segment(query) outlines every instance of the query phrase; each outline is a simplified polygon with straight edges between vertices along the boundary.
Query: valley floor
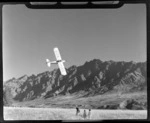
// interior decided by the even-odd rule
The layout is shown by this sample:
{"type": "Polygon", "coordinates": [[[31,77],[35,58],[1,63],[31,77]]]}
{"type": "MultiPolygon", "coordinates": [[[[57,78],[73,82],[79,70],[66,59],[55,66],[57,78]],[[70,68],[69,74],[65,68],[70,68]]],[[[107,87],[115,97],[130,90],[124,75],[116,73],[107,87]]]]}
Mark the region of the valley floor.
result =
{"type": "Polygon", "coordinates": [[[83,109],[80,110],[80,113],[77,117],[76,114],[76,109],[72,109],[54,108],[36,108],[18,107],[4,107],[4,120],[96,120],[113,119],[147,119],[147,110],[104,110],[92,109],[91,113],[91,117],[90,119],[88,118],[84,119],[82,115],[83,115],[83,109]]]}

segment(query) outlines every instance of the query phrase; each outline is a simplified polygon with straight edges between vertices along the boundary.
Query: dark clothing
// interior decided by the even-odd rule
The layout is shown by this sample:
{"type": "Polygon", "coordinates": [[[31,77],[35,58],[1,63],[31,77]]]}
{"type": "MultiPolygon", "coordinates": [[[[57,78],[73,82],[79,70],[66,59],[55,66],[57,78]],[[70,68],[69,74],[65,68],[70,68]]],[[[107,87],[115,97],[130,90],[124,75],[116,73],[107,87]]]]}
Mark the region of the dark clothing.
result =
{"type": "Polygon", "coordinates": [[[80,111],[78,107],[76,107],[76,114],[77,116],[80,111]]]}
{"type": "Polygon", "coordinates": [[[77,106],[76,110],[79,112],[80,112],[79,108],[77,106]]]}

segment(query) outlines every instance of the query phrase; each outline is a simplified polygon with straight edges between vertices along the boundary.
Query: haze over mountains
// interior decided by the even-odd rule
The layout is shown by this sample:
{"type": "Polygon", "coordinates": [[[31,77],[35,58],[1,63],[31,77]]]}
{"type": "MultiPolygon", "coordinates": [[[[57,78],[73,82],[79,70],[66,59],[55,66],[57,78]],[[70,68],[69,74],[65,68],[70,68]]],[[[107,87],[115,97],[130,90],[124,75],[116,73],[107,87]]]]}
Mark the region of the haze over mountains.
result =
{"type": "Polygon", "coordinates": [[[33,75],[29,76],[25,75],[17,79],[13,78],[9,80],[4,83],[4,104],[8,104],[10,103],[12,99],[16,101],[23,102],[41,98],[48,99],[46,98],[51,98],[63,95],[77,95],[79,94],[87,98],[91,96],[102,95],[109,92],[112,93],[116,93],[120,94],[127,93],[132,93],[137,92],[146,91],[147,87],[146,72],[146,62],[141,62],[137,63],[133,62],[126,62],[122,61],[118,62],[112,61],[106,61],[104,62],[98,59],[94,59],[92,60],[83,64],[84,65],[78,66],[72,66],[67,69],[67,75],[63,77],[60,73],[59,69],[55,69],[52,71],[48,71],[41,73],[37,75],[33,75]]]}

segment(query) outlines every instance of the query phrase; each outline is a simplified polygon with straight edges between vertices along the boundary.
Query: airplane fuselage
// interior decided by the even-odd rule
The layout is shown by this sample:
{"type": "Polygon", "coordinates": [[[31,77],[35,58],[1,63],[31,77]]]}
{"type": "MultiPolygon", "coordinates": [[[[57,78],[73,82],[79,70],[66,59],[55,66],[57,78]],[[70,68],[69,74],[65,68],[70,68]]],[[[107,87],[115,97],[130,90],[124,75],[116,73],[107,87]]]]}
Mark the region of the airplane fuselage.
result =
{"type": "Polygon", "coordinates": [[[58,62],[65,62],[65,60],[58,60],[56,61],[51,61],[51,64],[58,64],[58,62]]]}

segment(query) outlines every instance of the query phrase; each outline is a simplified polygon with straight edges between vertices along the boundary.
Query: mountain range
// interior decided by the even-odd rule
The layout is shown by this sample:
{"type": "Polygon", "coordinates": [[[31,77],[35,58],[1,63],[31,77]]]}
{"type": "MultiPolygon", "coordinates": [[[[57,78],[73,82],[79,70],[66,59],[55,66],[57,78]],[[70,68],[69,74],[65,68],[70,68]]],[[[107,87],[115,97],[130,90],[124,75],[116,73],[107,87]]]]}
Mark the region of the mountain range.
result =
{"type": "Polygon", "coordinates": [[[132,62],[118,61],[119,62],[113,61],[102,61],[98,59],[93,59],[93,60],[86,62],[82,65],[80,66],[76,66],[74,65],[66,69],[67,73],[67,75],[66,76],[62,76],[59,69],[55,69],[52,71],[48,71],[35,75],[33,75],[29,76],[25,75],[19,78],[13,78],[7,81],[3,84],[3,99],[4,105],[9,105],[14,101],[22,102],[27,101],[29,101],[41,98],[45,99],[59,96],[72,95],[84,95],[84,97],[88,98],[89,96],[102,95],[109,92],[112,93],[121,93],[119,94],[128,93],[139,92],[143,91],[147,89],[146,70],[146,62],[136,62],[138,63],[131,61],[132,62]]]}

